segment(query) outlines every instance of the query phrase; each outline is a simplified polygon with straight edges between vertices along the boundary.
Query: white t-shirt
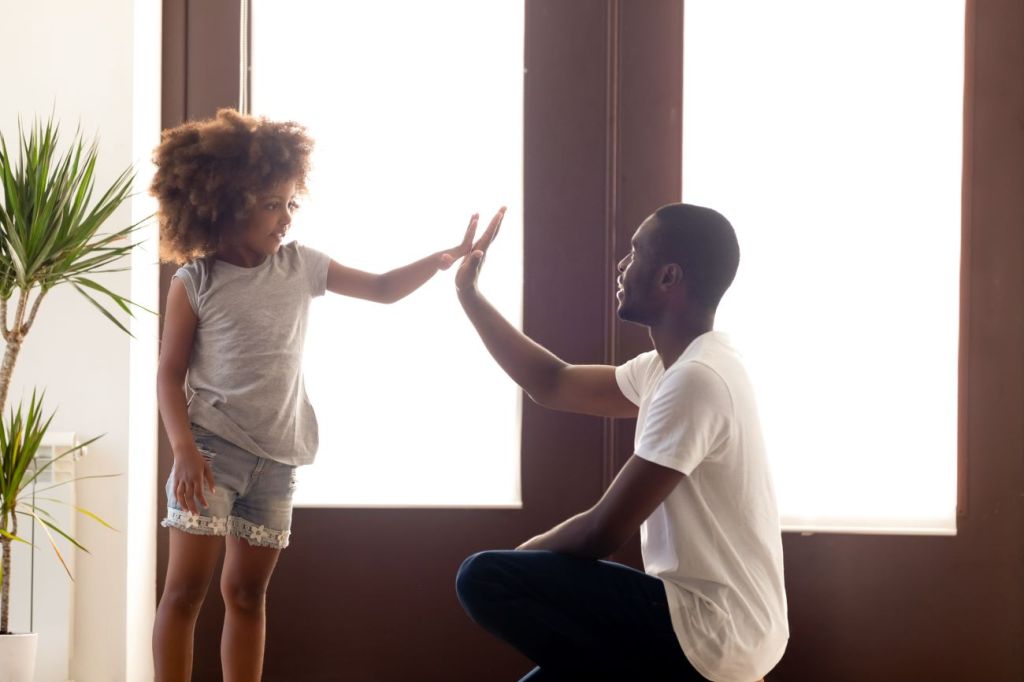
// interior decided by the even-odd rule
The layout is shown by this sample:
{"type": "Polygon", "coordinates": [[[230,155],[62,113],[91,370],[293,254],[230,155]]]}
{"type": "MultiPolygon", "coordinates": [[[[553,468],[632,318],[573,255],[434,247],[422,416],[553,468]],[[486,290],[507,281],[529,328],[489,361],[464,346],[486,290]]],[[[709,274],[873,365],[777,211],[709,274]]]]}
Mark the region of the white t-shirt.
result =
{"type": "Polygon", "coordinates": [[[665,585],[673,627],[685,655],[697,671],[714,682],[753,682],[769,672],[781,658],[789,638],[779,517],[752,387],[739,356],[723,333],[712,331],[697,337],[667,371],[655,350],[641,355],[616,368],[616,380],[624,395],[639,406],[635,443],[635,455],[687,475],[641,526],[641,547],[646,572],[661,579],[665,585]]]}

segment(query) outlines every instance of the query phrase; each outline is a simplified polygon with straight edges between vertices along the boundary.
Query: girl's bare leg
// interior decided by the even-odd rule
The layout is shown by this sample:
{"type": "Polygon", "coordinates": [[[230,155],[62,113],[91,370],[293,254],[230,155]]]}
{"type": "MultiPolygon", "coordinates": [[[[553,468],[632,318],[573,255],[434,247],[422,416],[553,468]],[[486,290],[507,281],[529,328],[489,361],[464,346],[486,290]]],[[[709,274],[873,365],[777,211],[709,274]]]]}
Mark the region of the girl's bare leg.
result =
{"type": "Polygon", "coordinates": [[[266,622],[265,605],[266,590],[281,550],[250,545],[246,540],[229,535],[221,583],[221,589],[225,605],[225,620],[221,643],[221,659],[225,682],[259,682],[262,673],[266,622]]]}
{"type": "Polygon", "coordinates": [[[194,627],[224,542],[223,537],[195,535],[171,527],[170,534],[168,567],[164,589],[156,613],[153,637],[155,676],[156,682],[186,682],[191,679],[193,652],[194,627]]]}

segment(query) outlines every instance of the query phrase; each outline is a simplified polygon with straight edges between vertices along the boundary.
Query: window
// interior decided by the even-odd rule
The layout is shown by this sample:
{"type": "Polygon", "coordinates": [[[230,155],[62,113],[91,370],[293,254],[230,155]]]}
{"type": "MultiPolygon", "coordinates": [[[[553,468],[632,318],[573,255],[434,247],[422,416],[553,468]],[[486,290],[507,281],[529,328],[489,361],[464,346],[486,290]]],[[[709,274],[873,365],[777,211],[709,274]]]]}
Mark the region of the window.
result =
{"type": "MultiPolygon", "coordinates": [[[[522,214],[523,2],[480,3],[468,1],[364,3],[253,0],[251,112],[306,124],[317,141],[309,196],[295,222],[295,237],[349,266],[381,272],[459,243],[472,211],[481,213],[481,230],[499,205],[510,206],[498,244],[488,256],[483,279],[489,299],[516,324],[522,307],[522,214]]],[[[305,354],[307,387],[320,421],[320,450],[315,464],[301,469],[296,504],[311,506],[517,506],[519,502],[519,392],[486,353],[458,305],[449,270],[400,303],[388,307],[329,295],[313,304],[305,354]]]]}
{"type": "Polygon", "coordinates": [[[955,533],[957,426],[957,367],[965,2],[912,0],[857,2],[687,0],[685,9],[683,200],[720,209],[735,225],[743,252],[738,276],[720,311],[717,327],[730,332],[744,354],[756,385],[786,529],[929,533],[955,533]]]}

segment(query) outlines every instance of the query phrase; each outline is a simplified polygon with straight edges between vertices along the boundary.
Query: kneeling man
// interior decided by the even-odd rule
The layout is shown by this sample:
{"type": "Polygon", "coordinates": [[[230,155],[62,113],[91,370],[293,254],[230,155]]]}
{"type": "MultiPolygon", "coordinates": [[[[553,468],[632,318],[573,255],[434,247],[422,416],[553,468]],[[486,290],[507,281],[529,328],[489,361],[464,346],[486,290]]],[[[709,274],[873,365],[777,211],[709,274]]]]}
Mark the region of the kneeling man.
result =
{"type": "Polygon", "coordinates": [[[458,572],[457,593],[466,611],[479,625],[517,648],[539,666],[523,680],[711,680],[715,682],[755,682],[777,665],[789,640],[779,518],[753,391],[741,360],[726,335],[713,329],[717,305],[735,277],[740,253],[733,228],[721,214],[704,207],[674,203],[660,208],[636,230],[629,253],[618,263],[618,314],[621,319],[647,326],[655,349],[618,366],[568,365],[510,325],[478,292],[477,277],[486,251],[497,232],[504,211],[498,213],[457,273],[456,284],[461,304],[494,359],[534,401],[549,408],[607,417],[637,418],[634,452],[600,500],[592,507],[522,544],[516,551],[485,551],[469,557],[458,572]],[[621,547],[639,527],[645,572],[601,559],[621,547]]]}

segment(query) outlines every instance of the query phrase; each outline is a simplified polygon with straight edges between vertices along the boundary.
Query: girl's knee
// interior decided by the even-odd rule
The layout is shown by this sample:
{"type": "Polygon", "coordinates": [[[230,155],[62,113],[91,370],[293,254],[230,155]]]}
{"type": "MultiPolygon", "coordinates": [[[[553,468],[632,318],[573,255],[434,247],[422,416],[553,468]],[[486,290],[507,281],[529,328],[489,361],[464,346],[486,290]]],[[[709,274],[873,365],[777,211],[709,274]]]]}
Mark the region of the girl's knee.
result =
{"type": "Polygon", "coordinates": [[[266,591],[266,586],[262,584],[254,584],[242,581],[229,581],[221,582],[221,592],[226,608],[236,612],[251,613],[259,613],[263,611],[265,605],[266,591]]]}
{"type": "Polygon", "coordinates": [[[161,599],[161,605],[183,614],[197,614],[201,607],[207,593],[207,583],[198,581],[194,582],[183,582],[174,584],[168,583],[165,587],[161,599]]]}

